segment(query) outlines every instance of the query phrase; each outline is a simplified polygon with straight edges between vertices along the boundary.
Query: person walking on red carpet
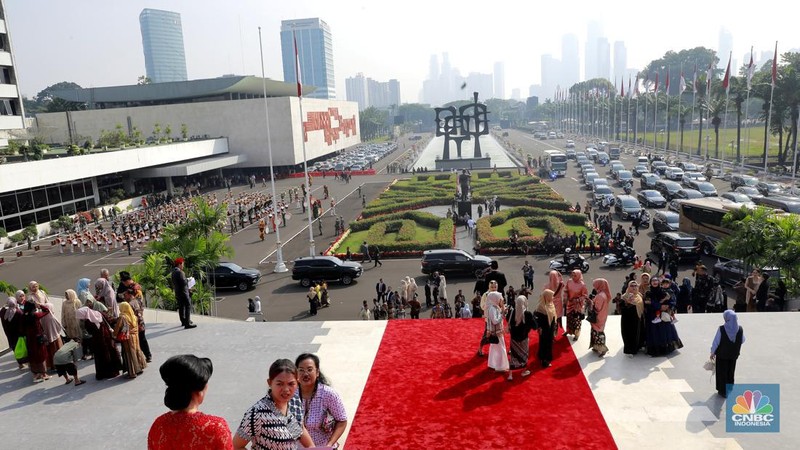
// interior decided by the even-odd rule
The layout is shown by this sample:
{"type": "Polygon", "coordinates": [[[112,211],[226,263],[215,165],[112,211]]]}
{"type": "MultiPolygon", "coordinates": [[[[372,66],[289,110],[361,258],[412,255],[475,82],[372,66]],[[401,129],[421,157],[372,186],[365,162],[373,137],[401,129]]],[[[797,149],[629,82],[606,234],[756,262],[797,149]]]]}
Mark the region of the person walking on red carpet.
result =
{"type": "Polygon", "coordinates": [[[548,275],[548,282],[543,287],[543,289],[548,289],[555,293],[558,292],[554,297],[553,301],[556,312],[556,318],[557,326],[564,327],[561,323],[561,319],[564,315],[563,290],[559,288],[564,285],[562,274],[555,270],[551,270],[548,275]]]}
{"type": "Polygon", "coordinates": [[[608,315],[611,294],[608,282],[605,278],[599,278],[594,280],[592,284],[594,293],[596,292],[590,307],[594,309],[596,316],[595,322],[591,324],[591,333],[590,348],[602,358],[608,351],[604,329],[608,315]]]}
{"type": "MultiPolygon", "coordinates": [[[[549,289],[545,289],[541,295],[534,316],[537,322],[539,335],[539,346],[537,356],[542,367],[549,367],[553,358],[553,341],[558,332],[557,321],[557,314],[554,302],[554,298],[559,292],[555,292],[549,289]]],[[[557,289],[560,291],[561,286],[557,289]]]]}
{"type": "MultiPolygon", "coordinates": [[[[481,317],[487,314],[487,310],[488,306],[487,297],[490,292],[497,292],[498,286],[497,281],[488,281],[488,291],[480,296],[480,302],[477,308],[474,309],[481,311],[481,317]]],[[[489,332],[488,321],[486,321],[486,325],[479,344],[479,349],[477,353],[477,357],[484,357],[483,347],[489,344],[489,332]]],[[[501,298],[502,300],[502,293],[501,298]]]]}
{"type": "MultiPolygon", "coordinates": [[[[511,358],[510,366],[510,370],[525,369],[522,373],[522,377],[528,376],[531,372],[527,368],[529,349],[529,334],[531,330],[538,328],[536,321],[532,313],[527,308],[527,297],[524,295],[518,295],[515,300],[515,304],[514,308],[510,308],[507,313],[507,319],[509,326],[511,358]]],[[[512,379],[512,372],[509,370],[508,380],[512,379]]]]}
{"type": "Polygon", "coordinates": [[[573,341],[577,341],[580,335],[582,316],[585,303],[588,297],[588,291],[583,280],[582,272],[577,269],[572,272],[570,280],[566,282],[567,308],[567,327],[564,335],[573,335],[573,341]]]}
{"type": "Polygon", "coordinates": [[[504,325],[503,320],[504,316],[503,295],[499,292],[487,292],[487,300],[488,308],[486,318],[486,322],[489,338],[497,342],[490,342],[488,358],[488,367],[495,370],[497,372],[510,373],[510,369],[504,337],[504,325]]]}

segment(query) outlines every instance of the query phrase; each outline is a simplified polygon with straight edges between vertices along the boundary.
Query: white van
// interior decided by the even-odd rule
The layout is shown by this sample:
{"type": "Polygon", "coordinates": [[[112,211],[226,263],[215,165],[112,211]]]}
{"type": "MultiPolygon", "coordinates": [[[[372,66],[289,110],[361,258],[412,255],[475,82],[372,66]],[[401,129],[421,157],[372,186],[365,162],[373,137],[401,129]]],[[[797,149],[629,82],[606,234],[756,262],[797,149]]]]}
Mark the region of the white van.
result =
{"type": "Polygon", "coordinates": [[[640,156],[637,158],[637,162],[636,165],[643,164],[647,166],[649,163],[648,158],[645,156],[640,156]]]}

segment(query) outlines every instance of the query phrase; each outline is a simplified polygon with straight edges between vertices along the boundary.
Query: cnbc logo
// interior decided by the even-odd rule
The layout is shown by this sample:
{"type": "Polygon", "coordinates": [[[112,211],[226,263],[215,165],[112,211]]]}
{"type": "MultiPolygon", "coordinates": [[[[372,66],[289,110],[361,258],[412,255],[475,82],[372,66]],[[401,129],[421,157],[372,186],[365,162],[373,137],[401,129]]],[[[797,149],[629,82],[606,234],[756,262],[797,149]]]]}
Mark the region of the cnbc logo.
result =
{"type": "Polygon", "coordinates": [[[726,404],[727,415],[726,426],[726,432],[779,432],[780,425],[779,416],[779,384],[748,384],[746,385],[729,385],[730,390],[727,397],[726,404]]]}

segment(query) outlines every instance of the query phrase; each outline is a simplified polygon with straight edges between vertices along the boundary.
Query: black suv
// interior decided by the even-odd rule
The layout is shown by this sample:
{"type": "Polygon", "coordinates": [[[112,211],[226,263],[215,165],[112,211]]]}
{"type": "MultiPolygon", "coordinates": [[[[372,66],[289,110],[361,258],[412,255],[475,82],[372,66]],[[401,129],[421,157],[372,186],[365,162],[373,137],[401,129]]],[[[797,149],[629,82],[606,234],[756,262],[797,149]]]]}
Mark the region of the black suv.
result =
{"type": "Polygon", "coordinates": [[[345,261],[333,256],[316,256],[312,257],[302,257],[294,260],[292,275],[292,280],[299,280],[302,287],[307,287],[311,286],[313,282],[324,281],[340,281],[345,285],[350,285],[354,279],[359,277],[363,274],[363,269],[360,263],[349,261],[345,261]]]}
{"type": "Polygon", "coordinates": [[[208,272],[207,276],[211,283],[217,288],[235,288],[243,292],[248,290],[254,288],[260,279],[261,273],[255,269],[244,268],[232,262],[220,262],[214,269],[208,272]]]}
{"type": "Polygon", "coordinates": [[[651,241],[651,252],[659,256],[662,249],[665,249],[669,255],[675,255],[679,257],[679,260],[699,260],[701,256],[700,247],[700,243],[696,237],[690,234],[682,232],[660,232],[651,241]]]}
{"type": "Polygon", "coordinates": [[[421,263],[421,273],[428,274],[435,272],[451,274],[456,273],[480,275],[491,263],[491,259],[482,255],[473,255],[462,250],[454,249],[443,249],[439,250],[430,250],[424,251],[421,263]]]}

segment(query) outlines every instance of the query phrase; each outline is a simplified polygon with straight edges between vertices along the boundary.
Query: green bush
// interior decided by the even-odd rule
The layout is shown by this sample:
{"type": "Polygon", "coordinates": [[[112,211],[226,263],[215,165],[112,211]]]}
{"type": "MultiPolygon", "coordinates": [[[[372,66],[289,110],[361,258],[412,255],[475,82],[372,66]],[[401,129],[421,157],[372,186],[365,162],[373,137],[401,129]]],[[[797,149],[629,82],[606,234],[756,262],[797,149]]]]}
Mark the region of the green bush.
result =
{"type": "Polygon", "coordinates": [[[369,231],[367,237],[367,242],[376,242],[383,241],[387,230],[387,222],[378,222],[368,229],[369,231]]]}
{"type": "Polygon", "coordinates": [[[400,227],[398,231],[397,241],[414,241],[416,234],[416,223],[412,220],[403,220],[400,227]]]}
{"type": "Polygon", "coordinates": [[[477,175],[479,179],[486,179],[491,178],[492,174],[491,172],[481,172],[477,174],[477,175]]]}
{"type": "Polygon", "coordinates": [[[438,174],[434,176],[434,180],[440,181],[443,180],[449,180],[453,177],[452,176],[451,174],[438,174]]]}

